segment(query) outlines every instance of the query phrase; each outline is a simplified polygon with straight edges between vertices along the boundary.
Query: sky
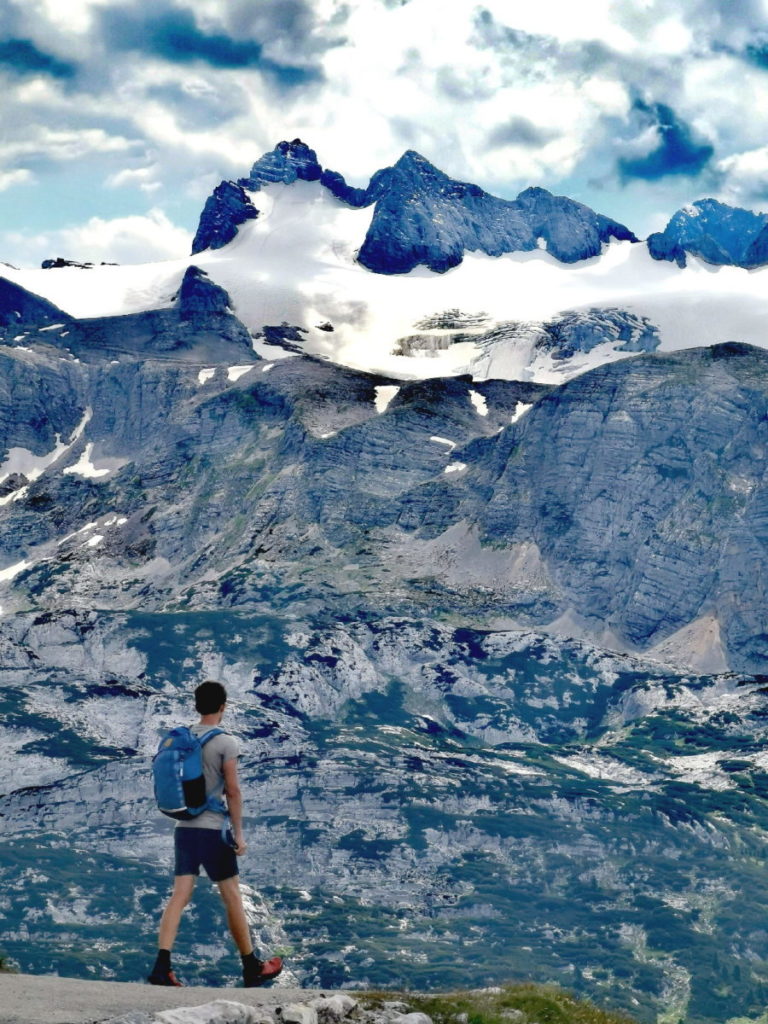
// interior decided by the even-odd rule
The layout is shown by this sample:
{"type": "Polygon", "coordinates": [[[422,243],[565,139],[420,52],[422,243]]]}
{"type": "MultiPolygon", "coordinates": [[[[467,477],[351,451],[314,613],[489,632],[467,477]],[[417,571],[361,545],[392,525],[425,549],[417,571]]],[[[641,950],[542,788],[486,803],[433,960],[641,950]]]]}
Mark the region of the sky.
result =
{"type": "Polygon", "coordinates": [[[255,160],[282,139],[300,138],[315,149],[323,166],[343,173],[351,184],[365,185],[375,169],[393,164],[406,149],[415,149],[448,174],[509,199],[533,184],[576,199],[630,226],[640,237],[661,228],[679,206],[706,196],[768,212],[768,0],[449,0],[126,0],[0,0],[0,261],[32,267],[48,256],[133,263],[186,255],[206,196],[219,181],[246,175],[255,160]]]}

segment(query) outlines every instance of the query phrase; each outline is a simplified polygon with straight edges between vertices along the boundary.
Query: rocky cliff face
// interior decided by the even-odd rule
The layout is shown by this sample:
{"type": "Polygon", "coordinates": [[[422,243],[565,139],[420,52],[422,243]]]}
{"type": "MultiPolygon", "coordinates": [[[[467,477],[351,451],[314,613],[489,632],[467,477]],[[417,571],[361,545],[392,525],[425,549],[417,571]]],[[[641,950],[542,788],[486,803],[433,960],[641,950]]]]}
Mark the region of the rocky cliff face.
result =
{"type": "Polygon", "coordinates": [[[375,203],[374,216],[357,258],[363,265],[378,273],[404,273],[421,264],[436,272],[443,272],[460,263],[466,251],[478,251],[493,256],[543,247],[561,262],[572,263],[600,254],[603,244],[612,238],[636,241],[635,236],[626,228],[565,197],[557,197],[543,189],[528,189],[514,201],[501,200],[472,185],[452,180],[415,152],[409,151],[388,171],[381,172],[372,181],[366,201],[375,203]]]}
{"type": "MultiPolygon", "coordinates": [[[[428,579],[442,606],[510,617],[527,625],[545,626],[564,615],[594,639],[610,633],[617,648],[641,652],[662,643],[690,644],[689,664],[763,671],[762,515],[768,355],[741,344],[628,360],[601,367],[560,387],[454,378],[400,384],[300,357],[261,365],[220,290],[190,270],[173,308],[138,315],[75,323],[10,340],[0,352],[5,364],[5,457],[0,476],[25,475],[29,482],[1,499],[8,528],[0,542],[5,566],[29,563],[10,583],[19,598],[32,592],[45,601],[52,568],[57,590],[77,589],[72,565],[58,563],[41,539],[54,537],[61,515],[82,525],[114,511],[129,519],[168,570],[155,583],[142,579],[143,601],[161,604],[183,590],[190,605],[210,598],[209,579],[220,578],[229,605],[249,604],[262,579],[304,580],[308,594],[341,582],[345,564],[355,564],[343,586],[388,609],[393,586],[412,608],[428,579]],[[494,572],[474,568],[486,558],[496,562],[494,572]],[[700,627],[713,643],[695,639],[700,627]]],[[[105,548],[87,552],[107,569],[114,557],[105,548]]],[[[119,562],[123,530],[115,530],[109,550],[119,562]]]]}
{"type": "Polygon", "coordinates": [[[16,327],[20,328],[29,325],[41,327],[55,323],[64,324],[71,319],[69,315],[42,297],[31,293],[13,282],[0,277],[0,326],[6,330],[16,327]]]}
{"type": "Polygon", "coordinates": [[[191,251],[193,255],[205,250],[222,248],[234,239],[240,226],[248,221],[256,218],[259,214],[242,185],[229,181],[224,181],[217,186],[212,194],[206,201],[193,242],[191,251]]]}
{"type": "MultiPolygon", "coordinates": [[[[249,175],[235,182],[223,181],[206,201],[191,252],[220,248],[233,239],[241,225],[259,214],[250,196],[268,185],[317,181],[344,205],[357,209],[373,206],[373,217],[365,231],[362,221],[357,258],[367,269],[380,274],[405,274],[420,264],[440,274],[460,263],[468,251],[494,256],[543,248],[561,262],[571,265],[601,254],[604,245],[612,240],[639,241],[629,228],[569,198],[557,196],[540,187],[527,188],[511,201],[492,196],[475,185],[452,179],[415,151],[409,150],[392,166],[378,170],[365,188],[349,186],[340,172],[322,167],[315,151],[299,139],[281,142],[255,162],[249,175]]],[[[765,265],[768,258],[768,228],[766,215],[703,198],[675,212],[664,230],[650,235],[646,244],[653,259],[675,262],[683,269],[689,253],[711,264],[737,266],[750,269],[765,265]]]]}
{"type": "Polygon", "coordinates": [[[655,259],[674,261],[681,267],[686,267],[688,253],[712,264],[739,266],[748,269],[763,265],[766,261],[768,216],[743,209],[729,206],[712,199],[703,199],[695,202],[676,212],[663,231],[649,235],[648,250],[655,259]]]}
{"type": "Polygon", "coordinates": [[[265,154],[255,162],[248,177],[240,179],[240,184],[251,191],[256,191],[265,185],[275,183],[291,184],[297,180],[311,181],[320,180],[322,173],[322,168],[318,162],[316,153],[298,138],[291,142],[283,141],[277,144],[274,150],[265,154]]]}
{"type": "Polygon", "coordinates": [[[466,251],[480,251],[492,256],[544,247],[561,262],[572,263],[600,254],[603,244],[613,239],[638,241],[627,228],[566,197],[558,197],[540,188],[527,189],[514,202],[496,198],[474,185],[453,180],[414,151],[407,151],[394,166],[376,172],[365,190],[348,186],[340,173],[322,169],[313,150],[299,140],[281,143],[255,163],[250,175],[235,184],[224,182],[206,204],[194,243],[193,254],[207,247],[219,247],[234,236],[239,225],[252,215],[243,188],[253,193],[267,184],[317,180],[343,203],[356,208],[374,206],[373,218],[361,243],[357,260],[373,272],[387,274],[406,273],[421,264],[441,273],[460,263],[466,251]]]}
{"type": "MultiPolygon", "coordinates": [[[[715,1021],[765,1001],[767,891],[758,863],[766,834],[763,690],[765,663],[765,484],[768,353],[736,344],[665,355],[644,353],[557,386],[464,377],[401,382],[307,358],[258,359],[222,288],[190,267],[166,309],[120,317],[3,327],[0,337],[0,750],[4,856],[0,871],[0,946],[25,968],[83,975],[96,960],[103,976],[141,978],[167,883],[168,829],[152,808],[147,765],[161,729],[187,719],[189,687],[203,675],[222,678],[232,695],[231,726],[243,741],[242,767],[253,853],[245,880],[260,947],[285,946],[302,984],[445,986],[465,982],[465,961],[483,950],[478,985],[518,977],[553,980],[653,1016],[663,1008],[691,1020],[715,1021]]],[[[189,919],[178,957],[187,977],[209,983],[236,972],[227,943],[200,924],[215,907],[209,891],[189,919]]],[[[589,346],[600,318],[590,315],[541,330],[546,344],[589,346]]],[[[603,327],[630,344],[653,344],[653,335],[618,315],[603,327]]],[[[422,322],[424,333],[468,329],[468,318],[450,311],[422,322]]],[[[261,341],[283,357],[289,327],[261,341]]]]}

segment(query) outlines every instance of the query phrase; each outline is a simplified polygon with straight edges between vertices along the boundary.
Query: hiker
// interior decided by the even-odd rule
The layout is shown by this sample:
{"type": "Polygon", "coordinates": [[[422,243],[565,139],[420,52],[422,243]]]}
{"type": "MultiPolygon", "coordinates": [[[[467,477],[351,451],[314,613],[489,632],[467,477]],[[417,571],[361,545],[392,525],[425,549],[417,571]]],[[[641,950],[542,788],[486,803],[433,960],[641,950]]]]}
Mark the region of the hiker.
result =
{"type": "MultiPolygon", "coordinates": [[[[201,865],[211,881],[216,883],[226,910],[228,927],[241,955],[244,987],[255,987],[275,978],[282,969],[282,961],[278,956],[262,962],[255,956],[239,887],[237,858],[245,854],[247,848],[242,827],[242,799],[237,770],[238,741],[219,726],[225,711],[227,695],[222,683],[207,680],[195,689],[195,706],[201,720],[188,730],[202,743],[202,766],[205,788],[204,810],[188,820],[178,820],[174,831],[175,873],[173,892],[165,907],[159,929],[157,958],[148,980],[153,985],[181,986],[171,967],[171,953],[183,911],[190,901],[201,865]]],[[[192,739],[199,753],[201,747],[192,739]]],[[[169,745],[167,738],[160,746],[169,745]]]]}

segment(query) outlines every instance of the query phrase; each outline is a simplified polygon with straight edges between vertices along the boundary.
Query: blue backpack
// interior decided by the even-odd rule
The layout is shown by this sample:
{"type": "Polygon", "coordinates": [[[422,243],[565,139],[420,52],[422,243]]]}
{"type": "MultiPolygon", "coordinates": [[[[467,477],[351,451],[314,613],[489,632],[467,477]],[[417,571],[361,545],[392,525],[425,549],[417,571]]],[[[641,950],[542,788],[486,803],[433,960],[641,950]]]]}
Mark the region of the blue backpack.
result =
{"type": "Polygon", "coordinates": [[[208,809],[226,814],[226,807],[219,795],[207,796],[203,766],[203,746],[217,735],[224,733],[224,729],[214,727],[199,737],[193,733],[189,727],[182,726],[170,730],[162,739],[153,760],[153,773],[155,798],[160,811],[171,818],[182,820],[192,820],[208,809]]]}

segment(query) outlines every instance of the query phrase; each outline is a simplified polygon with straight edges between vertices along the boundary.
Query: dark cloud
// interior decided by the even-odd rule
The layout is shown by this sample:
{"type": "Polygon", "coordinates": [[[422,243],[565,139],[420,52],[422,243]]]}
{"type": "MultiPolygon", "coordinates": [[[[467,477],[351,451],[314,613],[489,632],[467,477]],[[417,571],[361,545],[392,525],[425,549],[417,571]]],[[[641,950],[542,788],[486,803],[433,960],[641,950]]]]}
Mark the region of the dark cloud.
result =
{"type": "Polygon", "coordinates": [[[743,56],[752,64],[764,70],[768,70],[768,38],[764,35],[760,35],[753,41],[747,44],[743,52],[743,56]]]}
{"type": "Polygon", "coordinates": [[[553,36],[531,33],[505,25],[495,19],[490,11],[481,8],[475,16],[472,42],[477,48],[492,50],[503,66],[510,67],[516,79],[551,80],[563,75],[570,81],[580,81],[599,73],[611,75],[628,84],[641,80],[647,89],[658,95],[668,92],[679,79],[679,68],[674,67],[668,59],[647,59],[630,56],[618,52],[599,39],[562,42],[553,36]]]}
{"type": "Polygon", "coordinates": [[[517,116],[495,127],[487,136],[487,145],[492,149],[497,149],[509,146],[521,146],[527,148],[535,148],[545,145],[557,137],[558,133],[548,129],[541,128],[525,117],[517,116]]]}
{"type": "Polygon", "coordinates": [[[705,20],[710,23],[713,37],[717,39],[733,30],[761,31],[767,27],[768,21],[762,0],[739,0],[738,4],[730,0],[704,0],[700,4],[685,12],[691,24],[695,26],[705,20]]]}
{"type": "Polygon", "coordinates": [[[654,125],[658,136],[658,146],[649,153],[639,158],[621,158],[618,163],[620,175],[625,182],[632,179],[655,181],[671,175],[697,175],[706,167],[715,152],[713,146],[706,142],[697,140],[689,126],[679,119],[669,106],[659,103],[649,105],[641,100],[636,100],[632,108],[644,130],[654,125]]]}
{"type": "Polygon", "coordinates": [[[305,57],[318,54],[342,44],[346,41],[339,33],[349,16],[350,8],[342,4],[329,19],[318,19],[314,6],[307,0],[259,0],[258,4],[250,0],[230,0],[226,8],[227,26],[231,34],[237,38],[250,37],[268,43],[269,53],[284,51],[305,57]]]}
{"type": "Polygon", "coordinates": [[[75,65],[42,51],[30,39],[14,38],[0,41],[0,65],[18,75],[32,75],[43,74],[59,79],[70,79],[75,76],[77,69],[75,65]]]}
{"type": "Polygon", "coordinates": [[[236,39],[225,33],[206,32],[200,28],[190,10],[173,6],[160,7],[149,3],[141,5],[122,6],[103,9],[100,14],[104,35],[108,44],[116,50],[143,52],[175,64],[185,64],[201,61],[218,69],[258,69],[280,87],[289,88],[322,80],[321,69],[280,63],[265,56],[260,42],[250,39],[236,39]]]}
{"type": "Polygon", "coordinates": [[[479,49],[490,49],[503,52],[524,54],[529,57],[533,56],[539,59],[556,58],[562,54],[562,48],[553,37],[537,34],[532,34],[503,24],[495,19],[492,13],[486,9],[480,9],[475,16],[474,22],[475,32],[473,42],[479,49]]]}

